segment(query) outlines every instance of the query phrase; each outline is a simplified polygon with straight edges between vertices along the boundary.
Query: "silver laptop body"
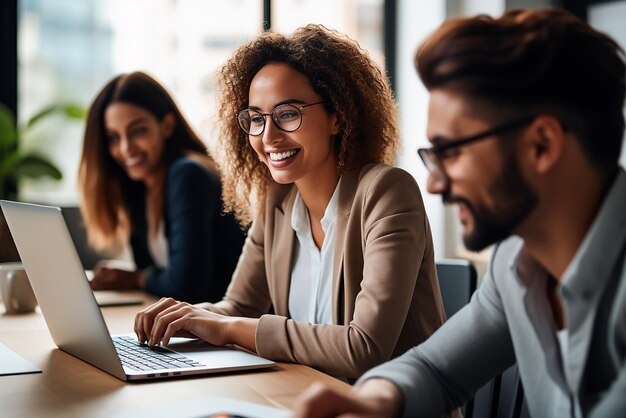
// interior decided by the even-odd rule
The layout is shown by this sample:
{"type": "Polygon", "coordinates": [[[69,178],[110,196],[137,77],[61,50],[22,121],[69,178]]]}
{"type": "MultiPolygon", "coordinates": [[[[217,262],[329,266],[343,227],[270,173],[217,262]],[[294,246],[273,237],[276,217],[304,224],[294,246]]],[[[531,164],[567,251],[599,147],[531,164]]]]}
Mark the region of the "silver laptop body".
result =
{"type": "Polygon", "coordinates": [[[122,365],[100,310],[95,299],[61,212],[61,208],[13,202],[2,200],[0,204],[34,292],[54,342],[62,350],[122,380],[139,380],[264,368],[274,366],[274,362],[239,350],[211,346],[203,342],[184,340],[170,344],[168,347],[206,366],[184,368],[137,371],[122,365]]]}

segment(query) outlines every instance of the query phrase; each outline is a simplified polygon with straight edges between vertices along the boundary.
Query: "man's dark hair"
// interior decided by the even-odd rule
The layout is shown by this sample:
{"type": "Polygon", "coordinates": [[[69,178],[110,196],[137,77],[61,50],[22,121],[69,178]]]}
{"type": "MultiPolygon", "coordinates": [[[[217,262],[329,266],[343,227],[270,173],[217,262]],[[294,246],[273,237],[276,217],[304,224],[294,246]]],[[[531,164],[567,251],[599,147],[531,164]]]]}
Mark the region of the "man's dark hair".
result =
{"type": "Polygon", "coordinates": [[[612,170],[617,166],[624,132],[624,119],[625,73],[624,52],[614,40],[590,27],[586,22],[563,10],[555,9],[536,9],[508,12],[496,19],[483,15],[471,18],[452,19],[443,24],[417,51],[415,65],[419,75],[427,89],[448,89],[483,104],[479,108],[495,119],[543,113],[551,114],[559,119],[564,129],[575,135],[592,164],[605,170],[612,170]]]}

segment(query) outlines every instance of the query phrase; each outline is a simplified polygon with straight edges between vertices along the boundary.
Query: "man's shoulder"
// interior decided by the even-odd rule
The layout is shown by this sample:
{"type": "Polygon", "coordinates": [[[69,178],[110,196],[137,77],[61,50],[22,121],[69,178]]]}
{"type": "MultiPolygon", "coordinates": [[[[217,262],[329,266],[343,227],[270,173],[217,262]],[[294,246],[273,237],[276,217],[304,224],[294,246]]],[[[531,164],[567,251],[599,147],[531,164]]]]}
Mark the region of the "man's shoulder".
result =
{"type": "Polygon", "coordinates": [[[506,259],[510,260],[516,258],[523,246],[523,241],[520,237],[515,235],[511,235],[511,236],[499,242],[495,245],[492,257],[492,261],[497,258],[498,260],[502,259],[506,259]]]}
{"type": "Polygon", "coordinates": [[[496,244],[492,253],[489,265],[489,271],[494,278],[495,279],[505,276],[511,273],[512,266],[514,266],[523,247],[523,240],[519,237],[514,235],[496,244]]]}

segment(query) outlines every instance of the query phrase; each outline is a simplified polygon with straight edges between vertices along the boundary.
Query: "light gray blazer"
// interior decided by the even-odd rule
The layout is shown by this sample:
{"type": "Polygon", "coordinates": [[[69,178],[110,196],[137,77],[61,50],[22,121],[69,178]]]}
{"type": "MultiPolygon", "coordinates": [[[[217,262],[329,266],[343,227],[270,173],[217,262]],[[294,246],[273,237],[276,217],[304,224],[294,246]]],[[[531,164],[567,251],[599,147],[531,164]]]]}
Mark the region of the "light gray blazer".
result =
{"type": "Polygon", "coordinates": [[[524,252],[522,240],[515,237],[501,243],[494,252],[489,269],[480,287],[469,304],[453,317],[425,342],[402,356],[370,371],[359,380],[358,384],[372,377],[386,378],[397,384],[405,396],[404,417],[438,416],[472,397],[478,388],[517,361],[529,409],[533,417],[574,416],[577,402],[584,417],[626,417],[626,174],[621,168],[582,244],[561,280],[561,293],[566,306],[569,334],[566,360],[562,362],[553,319],[545,294],[547,273],[524,252]]]}

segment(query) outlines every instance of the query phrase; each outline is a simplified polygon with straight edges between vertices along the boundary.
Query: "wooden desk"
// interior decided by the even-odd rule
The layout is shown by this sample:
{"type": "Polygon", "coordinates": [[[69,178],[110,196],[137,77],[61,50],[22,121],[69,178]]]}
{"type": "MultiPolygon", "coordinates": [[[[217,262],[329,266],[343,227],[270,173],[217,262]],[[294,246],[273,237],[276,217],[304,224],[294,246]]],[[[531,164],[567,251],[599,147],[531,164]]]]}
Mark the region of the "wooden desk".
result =
{"type": "MultiPolygon", "coordinates": [[[[299,394],[313,382],[320,381],[338,390],[347,391],[350,386],[334,378],[306,366],[284,363],[279,363],[274,368],[258,371],[230,373],[200,377],[189,377],[171,380],[126,383],[56,348],[51,338],[39,308],[35,313],[22,315],[4,315],[4,307],[0,305],[0,342],[36,366],[42,369],[43,373],[0,377],[0,414],[3,418],[24,417],[107,417],[124,412],[136,410],[140,416],[141,410],[149,406],[163,405],[187,399],[210,396],[230,397],[276,407],[291,408],[299,394]]],[[[133,317],[142,306],[102,308],[104,316],[111,334],[132,332],[133,317]]]]}

